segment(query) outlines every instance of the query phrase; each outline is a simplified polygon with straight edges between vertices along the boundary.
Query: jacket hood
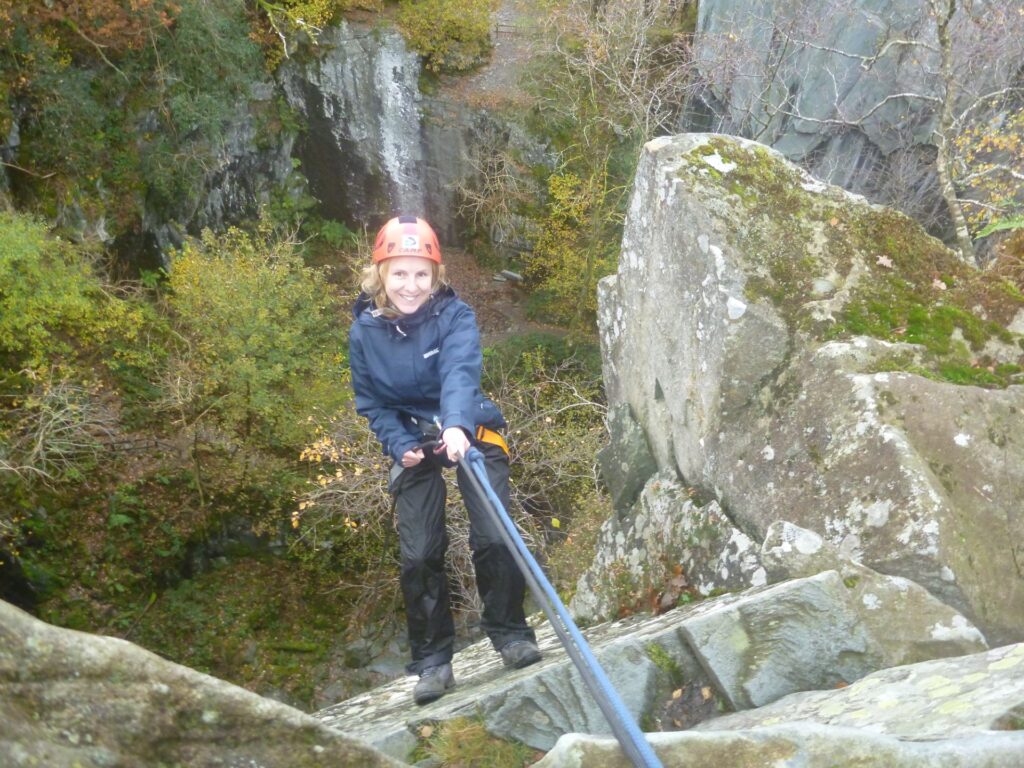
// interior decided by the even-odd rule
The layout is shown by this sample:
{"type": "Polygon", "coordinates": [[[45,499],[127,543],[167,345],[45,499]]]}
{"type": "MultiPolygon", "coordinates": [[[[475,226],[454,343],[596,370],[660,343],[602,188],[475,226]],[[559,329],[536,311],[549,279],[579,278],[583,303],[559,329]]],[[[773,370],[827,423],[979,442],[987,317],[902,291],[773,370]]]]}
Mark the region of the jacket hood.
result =
{"type": "Polygon", "coordinates": [[[426,317],[440,313],[449,303],[458,297],[451,285],[442,285],[428,300],[424,305],[411,315],[403,315],[393,318],[372,314],[376,309],[371,297],[361,291],[353,305],[352,310],[353,317],[357,321],[368,319],[372,322],[390,324],[416,325],[426,317]]]}

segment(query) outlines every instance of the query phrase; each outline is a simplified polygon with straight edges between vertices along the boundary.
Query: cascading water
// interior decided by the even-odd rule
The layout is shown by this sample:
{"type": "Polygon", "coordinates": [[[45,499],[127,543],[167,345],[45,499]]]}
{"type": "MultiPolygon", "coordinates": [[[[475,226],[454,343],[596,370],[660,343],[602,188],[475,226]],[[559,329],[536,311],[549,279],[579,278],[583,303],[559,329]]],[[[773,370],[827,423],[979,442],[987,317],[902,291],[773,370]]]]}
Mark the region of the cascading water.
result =
{"type": "Polygon", "coordinates": [[[404,212],[427,216],[444,243],[458,243],[462,235],[458,214],[460,186],[474,183],[489,156],[507,150],[531,167],[554,162],[544,145],[530,138],[522,128],[485,109],[464,103],[440,87],[432,97],[419,92],[421,63],[396,30],[370,29],[343,22],[321,34],[316,59],[288,62],[280,70],[279,81],[289,104],[301,117],[304,127],[294,150],[313,195],[320,201],[320,213],[355,228],[373,229],[390,216],[404,212]]]}
{"type": "Polygon", "coordinates": [[[420,113],[417,103],[419,95],[417,84],[419,69],[418,59],[406,51],[402,42],[401,46],[392,45],[382,46],[376,61],[375,80],[383,105],[379,115],[380,149],[382,165],[389,181],[389,189],[393,212],[417,213],[425,211],[423,184],[423,160],[420,135],[420,113]]]}
{"type": "Polygon", "coordinates": [[[420,67],[418,57],[406,48],[403,38],[395,31],[363,30],[343,22],[320,37],[323,54],[312,62],[285,66],[280,80],[289,103],[303,118],[306,128],[295,149],[314,195],[320,200],[323,214],[352,224],[372,226],[396,212],[423,212],[425,203],[423,157],[418,82],[420,67]]]}

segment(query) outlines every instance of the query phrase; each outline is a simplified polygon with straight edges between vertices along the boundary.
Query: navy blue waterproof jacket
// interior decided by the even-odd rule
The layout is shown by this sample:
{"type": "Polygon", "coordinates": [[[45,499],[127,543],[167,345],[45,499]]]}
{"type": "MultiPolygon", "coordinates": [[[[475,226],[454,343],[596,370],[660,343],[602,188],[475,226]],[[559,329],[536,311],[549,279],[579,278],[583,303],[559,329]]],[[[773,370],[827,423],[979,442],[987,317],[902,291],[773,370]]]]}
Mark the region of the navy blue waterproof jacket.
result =
{"type": "Polygon", "coordinates": [[[425,439],[423,428],[438,418],[443,428],[462,427],[472,438],[479,424],[494,430],[507,425],[496,404],[481,394],[480,381],[482,358],[478,329],[473,310],[445,285],[414,314],[391,318],[381,315],[367,296],[361,293],[353,308],[354,321],[350,331],[349,358],[357,412],[367,418],[385,453],[397,460],[425,439]]]}

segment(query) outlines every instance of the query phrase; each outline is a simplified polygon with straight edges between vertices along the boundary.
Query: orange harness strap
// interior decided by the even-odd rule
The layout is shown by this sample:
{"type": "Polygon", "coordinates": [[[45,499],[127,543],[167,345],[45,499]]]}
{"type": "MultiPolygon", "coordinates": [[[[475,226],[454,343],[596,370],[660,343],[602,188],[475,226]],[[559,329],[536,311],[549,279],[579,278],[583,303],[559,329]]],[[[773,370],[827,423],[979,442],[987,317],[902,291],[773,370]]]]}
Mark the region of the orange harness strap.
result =
{"type": "Polygon", "coordinates": [[[501,434],[482,426],[478,426],[476,432],[476,439],[479,441],[496,445],[502,448],[504,452],[508,455],[509,451],[506,441],[501,434]]]}

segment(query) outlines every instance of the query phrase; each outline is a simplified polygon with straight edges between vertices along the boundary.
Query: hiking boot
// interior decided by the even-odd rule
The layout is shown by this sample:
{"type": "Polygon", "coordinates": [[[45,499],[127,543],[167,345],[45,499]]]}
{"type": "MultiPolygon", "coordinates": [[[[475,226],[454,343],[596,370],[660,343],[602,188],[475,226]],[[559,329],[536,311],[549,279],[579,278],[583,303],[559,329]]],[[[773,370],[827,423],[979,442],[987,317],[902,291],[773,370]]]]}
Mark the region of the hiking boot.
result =
{"type": "Polygon", "coordinates": [[[499,651],[505,666],[517,669],[523,668],[541,660],[542,655],[535,643],[528,640],[515,640],[506,644],[499,651]]]}
{"type": "Polygon", "coordinates": [[[428,667],[420,673],[419,680],[413,689],[413,697],[416,704],[421,705],[434,701],[443,696],[447,690],[455,685],[451,664],[446,663],[438,666],[428,667]]]}

